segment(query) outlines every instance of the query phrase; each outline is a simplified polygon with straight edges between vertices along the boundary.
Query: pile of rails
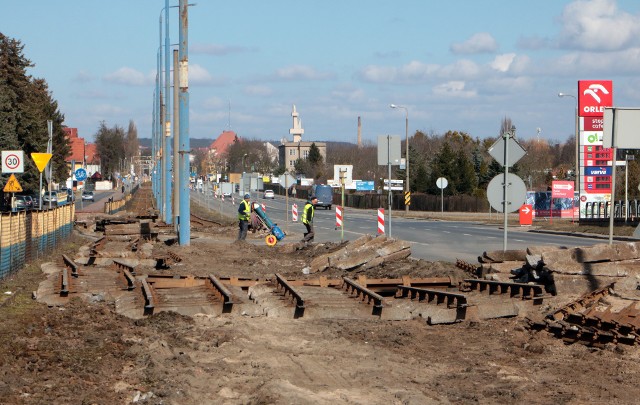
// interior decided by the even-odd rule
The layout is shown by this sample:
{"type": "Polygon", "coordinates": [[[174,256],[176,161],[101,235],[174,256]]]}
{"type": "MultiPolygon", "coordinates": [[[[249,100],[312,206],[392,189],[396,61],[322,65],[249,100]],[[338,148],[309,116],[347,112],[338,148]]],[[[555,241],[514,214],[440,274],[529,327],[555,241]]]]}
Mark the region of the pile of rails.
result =
{"type": "Polygon", "coordinates": [[[608,343],[640,344],[640,312],[637,308],[637,303],[640,299],[640,241],[614,244],[600,244],[589,247],[567,248],[543,247],[531,247],[524,251],[486,252],[480,257],[478,267],[458,260],[458,266],[481,278],[495,280],[510,280],[544,285],[546,291],[558,296],[559,308],[540,319],[532,315],[528,317],[529,327],[534,330],[546,330],[568,342],[579,342],[596,346],[608,343]]]}

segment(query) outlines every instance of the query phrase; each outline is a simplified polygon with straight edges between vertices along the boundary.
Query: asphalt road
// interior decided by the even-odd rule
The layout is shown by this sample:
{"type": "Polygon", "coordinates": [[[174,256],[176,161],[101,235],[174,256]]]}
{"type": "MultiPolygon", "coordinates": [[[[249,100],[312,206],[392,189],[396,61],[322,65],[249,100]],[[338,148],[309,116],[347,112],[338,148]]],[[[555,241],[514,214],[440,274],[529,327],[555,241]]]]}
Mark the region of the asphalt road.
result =
{"type": "MultiPolygon", "coordinates": [[[[443,221],[408,219],[392,216],[389,222],[388,211],[385,217],[386,233],[392,237],[412,242],[412,257],[435,261],[446,261],[451,262],[460,259],[474,263],[479,255],[486,251],[503,250],[504,244],[504,229],[499,226],[480,223],[456,221],[443,221]]],[[[365,234],[377,235],[377,211],[346,208],[343,214],[343,229],[336,229],[335,205],[332,210],[316,209],[314,224],[316,233],[315,242],[353,240],[365,234]]],[[[567,247],[588,246],[608,242],[602,239],[530,232],[525,228],[509,227],[507,231],[507,249],[523,249],[529,246],[563,246],[567,247]]],[[[265,204],[267,216],[287,233],[286,241],[301,239],[304,228],[299,219],[297,223],[292,222],[290,214],[288,223],[284,197],[278,196],[274,199],[263,200],[262,193],[253,193],[251,200],[265,204]]],[[[238,198],[235,207],[228,199],[224,202],[207,197],[202,194],[193,193],[191,197],[199,199],[213,209],[234,217],[237,208],[238,198]]],[[[306,201],[289,199],[289,206],[296,202],[300,216],[306,201]]]]}

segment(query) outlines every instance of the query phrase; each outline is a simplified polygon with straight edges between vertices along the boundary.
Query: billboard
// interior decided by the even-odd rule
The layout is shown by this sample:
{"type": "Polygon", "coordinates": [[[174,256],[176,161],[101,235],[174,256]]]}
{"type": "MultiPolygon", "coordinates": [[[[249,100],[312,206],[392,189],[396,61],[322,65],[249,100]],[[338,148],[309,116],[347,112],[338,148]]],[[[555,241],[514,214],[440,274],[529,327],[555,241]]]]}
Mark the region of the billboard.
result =
{"type": "Polygon", "coordinates": [[[603,117],[605,107],[611,107],[613,104],[613,89],[611,80],[589,81],[578,81],[578,90],[579,116],[584,117],[603,117]]]}

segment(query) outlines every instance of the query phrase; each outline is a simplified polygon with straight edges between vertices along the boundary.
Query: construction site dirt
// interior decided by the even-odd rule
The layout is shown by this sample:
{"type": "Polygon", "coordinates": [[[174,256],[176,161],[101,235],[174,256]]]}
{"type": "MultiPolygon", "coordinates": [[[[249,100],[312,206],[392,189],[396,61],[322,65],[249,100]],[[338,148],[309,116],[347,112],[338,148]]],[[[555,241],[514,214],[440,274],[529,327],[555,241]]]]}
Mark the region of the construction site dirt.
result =
{"type": "Polygon", "coordinates": [[[634,320],[610,320],[607,338],[589,320],[604,318],[592,312],[600,306],[615,311],[625,308],[633,318],[640,272],[635,243],[625,244],[627,252],[617,251],[617,262],[606,267],[603,250],[555,252],[534,247],[528,252],[513,252],[509,257],[479,252],[481,263],[446,263],[412,259],[403,242],[371,237],[351,242],[301,245],[284,241],[271,248],[257,241],[265,236],[250,234],[248,242],[236,242],[237,224],[199,212],[192,222],[190,246],[177,246],[170,226],[132,220],[130,212],[102,217],[104,230],[96,231],[96,217],[85,218],[65,248],[1,281],[2,293],[0,312],[0,404],[404,404],[531,403],[536,404],[637,403],[639,395],[640,357],[634,320]],[[552,282],[535,283],[510,270],[520,268],[536,277],[552,267],[552,282]],[[535,261],[546,259],[543,270],[535,261]]]}

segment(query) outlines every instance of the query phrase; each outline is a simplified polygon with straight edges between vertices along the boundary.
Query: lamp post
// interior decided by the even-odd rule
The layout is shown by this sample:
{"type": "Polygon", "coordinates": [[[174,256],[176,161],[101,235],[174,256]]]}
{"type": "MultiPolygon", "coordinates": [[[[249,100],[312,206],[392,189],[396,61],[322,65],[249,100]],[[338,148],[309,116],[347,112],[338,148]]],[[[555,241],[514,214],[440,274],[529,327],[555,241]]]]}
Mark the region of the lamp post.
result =
{"type": "Polygon", "coordinates": [[[575,101],[575,166],[574,170],[575,186],[575,190],[580,191],[579,162],[579,130],[578,101],[575,95],[559,92],[557,97],[572,97],[575,101]]]}
{"type": "MultiPolygon", "coordinates": [[[[399,105],[390,104],[390,108],[397,109],[405,109],[405,121],[406,151],[405,164],[406,168],[405,188],[405,193],[410,192],[410,188],[409,165],[409,149],[408,126],[408,111],[407,107],[399,105]]],[[[409,212],[409,205],[405,204],[405,212],[409,212]]]]}

